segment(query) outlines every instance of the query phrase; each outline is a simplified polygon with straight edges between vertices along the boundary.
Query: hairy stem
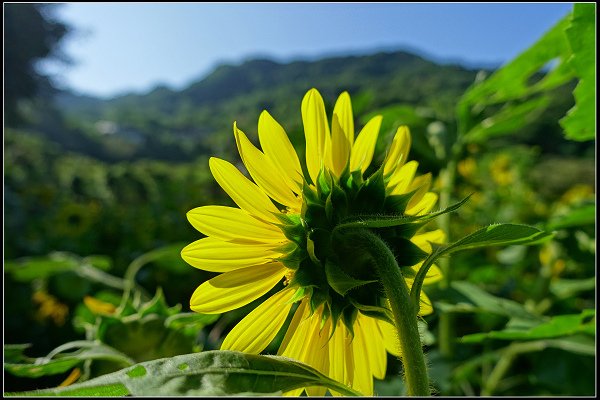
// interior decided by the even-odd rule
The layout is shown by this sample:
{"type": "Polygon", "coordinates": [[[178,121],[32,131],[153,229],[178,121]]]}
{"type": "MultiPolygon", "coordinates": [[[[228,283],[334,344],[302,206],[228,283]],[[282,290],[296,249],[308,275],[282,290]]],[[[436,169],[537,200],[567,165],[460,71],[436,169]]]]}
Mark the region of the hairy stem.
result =
{"type": "Polygon", "coordinates": [[[388,246],[375,234],[365,229],[360,229],[352,232],[353,235],[357,235],[365,249],[372,257],[380,279],[390,302],[399,339],[406,382],[409,396],[430,396],[430,390],[428,376],[417,323],[417,314],[415,304],[411,299],[409,290],[394,256],[388,246]]]}

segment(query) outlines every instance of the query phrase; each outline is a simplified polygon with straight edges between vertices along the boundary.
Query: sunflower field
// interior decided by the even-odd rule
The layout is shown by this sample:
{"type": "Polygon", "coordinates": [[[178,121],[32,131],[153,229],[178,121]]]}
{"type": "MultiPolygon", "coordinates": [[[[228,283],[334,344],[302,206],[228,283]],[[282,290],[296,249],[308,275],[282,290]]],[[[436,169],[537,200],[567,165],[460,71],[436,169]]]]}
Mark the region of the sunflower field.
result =
{"type": "Polygon", "coordinates": [[[108,108],[105,114],[125,125],[127,134],[98,136],[95,130],[117,129],[105,121],[70,114],[39,99],[20,106],[25,120],[4,125],[4,396],[595,396],[596,388],[595,4],[577,4],[572,12],[518,56],[494,71],[446,72],[449,90],[437,96],[436,76],[421,103],[393,91],[400,83],[378,86],[378,80],[357,67],[346,79],[296,82],[239,97],[221,106],[181,106],[177,112],[135,110],[136,105],[108,108]],[[183,135],[189,124],[216,132],[183,135]]]}

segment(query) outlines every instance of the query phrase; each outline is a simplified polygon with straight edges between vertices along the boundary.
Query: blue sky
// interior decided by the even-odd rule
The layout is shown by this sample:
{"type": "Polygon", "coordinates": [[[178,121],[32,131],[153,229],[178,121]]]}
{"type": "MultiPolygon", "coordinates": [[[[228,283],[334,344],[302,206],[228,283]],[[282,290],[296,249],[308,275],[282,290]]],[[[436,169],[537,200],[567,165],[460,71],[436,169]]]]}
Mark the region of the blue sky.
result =
{"type": "Polygon", "coordinates": [[[474,65],[498,65],[511,59],[536,41],[541,35],[570,11],[573,3],[356,3],[68,3],[58,8],[56,16],[75,28],[77,32],[64,42],[64,50],[76,63],[68,67],[52,65],[46,68],[59,75],[60,84],[83,93],[101,96],[111,96],[131,91],[144,92],[161,83],[176,89],[204,76],[221,62],[238,63],[249,57],[259,55],[282,61],[297,59],[313,59],[332,54],[367,54],[381,48],[401,48],[416,49],[438,60],[452,60],[474,65]]]}

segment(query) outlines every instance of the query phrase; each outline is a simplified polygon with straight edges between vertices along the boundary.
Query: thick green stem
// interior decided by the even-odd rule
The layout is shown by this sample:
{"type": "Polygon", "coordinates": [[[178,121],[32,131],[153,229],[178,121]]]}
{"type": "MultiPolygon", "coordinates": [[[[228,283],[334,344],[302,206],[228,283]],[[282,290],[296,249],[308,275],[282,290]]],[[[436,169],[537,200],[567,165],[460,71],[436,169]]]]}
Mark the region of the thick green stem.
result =
{"type": "Polygon", "coordinates": [[[362,229],[351,232],[360,236],[361,242],[372,257],[379,276],[391,305],[400,344],[407,388],[409,396],[431,396],[430,388],[422,346],[418,329],[416,308],[410,297],[410,292],[394,256],[390,249],[378,236],[367,230],[362,229]]]}

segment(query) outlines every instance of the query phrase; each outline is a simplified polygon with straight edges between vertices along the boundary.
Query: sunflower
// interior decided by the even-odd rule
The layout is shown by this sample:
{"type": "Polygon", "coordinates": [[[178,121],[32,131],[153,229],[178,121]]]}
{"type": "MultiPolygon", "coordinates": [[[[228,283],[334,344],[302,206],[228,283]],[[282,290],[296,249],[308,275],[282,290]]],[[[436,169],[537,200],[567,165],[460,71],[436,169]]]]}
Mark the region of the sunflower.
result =
{"type": "MultiPolygon", "coordinates": [[[[289,315],[293,314],[277,354],[306,363],[328,376],[367,395],[373,395],[373,378],[384,379],[386,371],[386,353],[401,357],[401,351],[387,300],[373,268],[360,253],[360,244],[345,240],[337,228],[345,222],[370,215],[422,215],[429,212],[437,200],[437,194],[430,192],[431,174],[415,176],[418,162],[406,160],[412,141],[407,126],[398,128],[385,160],[378,170],[367,178],[363,177],[371,163],[382,120],[381,116],[372,117],[355,139],[354,118],[349,94],[343,91],[334,107],[330,130],[322,97],[316,89],[310,89],[302,100],[301,110],[306,142],[306,168],[304,173],[298,156],[282,126],[266,110],[259,116],[258,137],[262,150],[257,149],[234,122],[233,129],[238,151],[252,181],[247,178],[231,163],[214,157],[208,162],[214,178],[240,208],[212,205],[195,208],[187,213],[188,221],[206,237],[188,245],[181,252],[182,258],[194,267],[221,274],[199,285],[190,299],[190,309],[200,313],[223,313],[243,306],[263,296],[276,287],[280,288],[240,321],[224,339],[221,348],[257,354],[265,349],[284,325],[289,315]]],[[[431,244],[445,241],[443,230],[423,231],[423,224],[416,224],[370,229],[388,244],[393,252],[409,288],[425,256],[432,251],[431,244]]],[[[285,395],[325,395],[326,388],[310,387],[291,391],[285,395]]],[[[425,293],[421,291],[419,316],[432,313],[431,304],[425,293]]],[[[441,278],[440,269],[433,265],[423,283],[432,284],[441,278]]]]}

